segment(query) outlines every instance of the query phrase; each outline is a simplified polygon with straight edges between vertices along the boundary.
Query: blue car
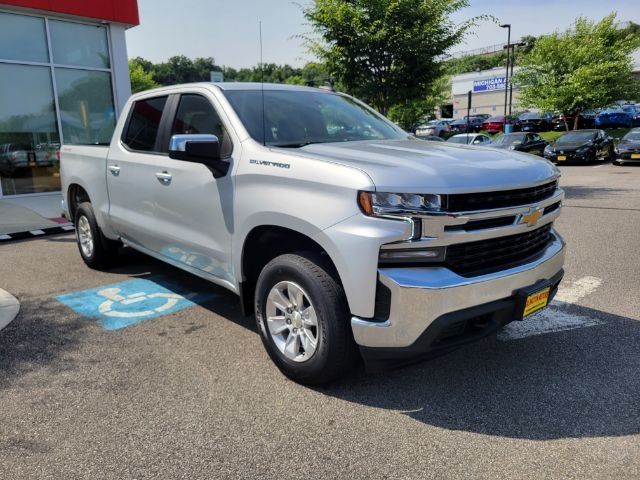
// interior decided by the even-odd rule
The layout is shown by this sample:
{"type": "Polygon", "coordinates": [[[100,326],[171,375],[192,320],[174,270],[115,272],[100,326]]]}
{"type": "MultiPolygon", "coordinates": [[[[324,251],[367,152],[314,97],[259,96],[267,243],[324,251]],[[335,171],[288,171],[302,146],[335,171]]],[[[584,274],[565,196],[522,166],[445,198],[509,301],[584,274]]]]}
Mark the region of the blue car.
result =
{"type": "Polygon", "coordinates": [[[637,117],[638,113],[634,105],[623,105],[625,106],[607,108],[596,115],[595,122],[596,127],[600,128],[623,127],[631,128],[634,123],[634,117],[637,117]]]}

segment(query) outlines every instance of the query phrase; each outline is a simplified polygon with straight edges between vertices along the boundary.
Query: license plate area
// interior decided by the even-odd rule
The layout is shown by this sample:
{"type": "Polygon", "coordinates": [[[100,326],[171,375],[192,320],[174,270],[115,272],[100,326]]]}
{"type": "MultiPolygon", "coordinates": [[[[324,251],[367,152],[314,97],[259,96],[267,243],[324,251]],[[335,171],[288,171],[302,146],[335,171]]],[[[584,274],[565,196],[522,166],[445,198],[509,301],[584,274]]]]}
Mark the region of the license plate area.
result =
{"type": "Polygon", "coordinates": [[[558,161],[566,161],[566,156],[561,156],[560,154],[557,158],[558,161]]]}
{"type": "Polygon", "coordinates": [[[546,282],[519,290],[516,295],[517,299],[516,306],[516,320],[523,320],[529,316],[547,307],[551,292],[551,285],[546,282]]]}
{"type": "Polygon", "coordinates": [[[640,159],[640,154],[631,154],[631,159],[640,159]]]}

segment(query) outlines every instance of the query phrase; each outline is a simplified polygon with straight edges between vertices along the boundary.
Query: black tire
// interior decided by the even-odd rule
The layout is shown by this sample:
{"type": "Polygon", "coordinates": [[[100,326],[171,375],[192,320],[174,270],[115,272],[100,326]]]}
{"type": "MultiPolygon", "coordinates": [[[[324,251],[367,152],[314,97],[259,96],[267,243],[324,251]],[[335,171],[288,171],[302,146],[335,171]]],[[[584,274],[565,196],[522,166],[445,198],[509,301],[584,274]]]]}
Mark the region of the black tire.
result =
{"type": "Polygon", "coordinates": [[[83,202],[77,208],[74,217],[74,222],[76,226],[76,238],[80,254],[86,265],[93,269],[103,269],[115,264],[118,252],[119,242],[113,241],[106,238],[102,233],[97,223],[91,203],[87,202],[83,202]],[[83,250],[80,239],[79,226],[83,218],[87,220],[93,241],[93,248],[89,255],[83,250]]]}
{"type": "Polygon", "coordinates": [[[325,384],[346,374],[357,360],[357,350],[352,334],[350,323],[350,314],[345,294],[330,263],[321,255],[314,252],[302,252],[294,254],[286,254],[275,258],[264,267],[258,278],[255,296],[255,310],[257,326],[263,343],[270,357],[284,375],[301,384],[312,385],[325,384]],[[316,350],[308,360],[297,362],[286,357],[275,344],[266,324],[266,311],[269,292],[279,283],[285,281],[292,282],[300,286],[307,295],[315,310],[318,324],[316,350]]]}

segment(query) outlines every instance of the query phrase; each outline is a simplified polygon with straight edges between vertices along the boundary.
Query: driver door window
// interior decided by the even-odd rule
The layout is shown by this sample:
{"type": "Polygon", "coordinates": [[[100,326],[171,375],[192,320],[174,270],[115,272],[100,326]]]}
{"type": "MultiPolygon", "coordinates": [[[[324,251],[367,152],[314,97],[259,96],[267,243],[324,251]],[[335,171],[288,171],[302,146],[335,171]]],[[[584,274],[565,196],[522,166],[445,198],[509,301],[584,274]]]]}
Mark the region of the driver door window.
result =
{"type": "Polygon", "coordinates": [[[209,100],[202,96],[194,94],[187,94],[181,96],[176,116],[171,131],[171,135],[182,134],[210,134],[214,135],[218,138],[220,145],[222,158],[227,158],[231,155],[232,149],[232,142],[217,113],[209,100]]]}

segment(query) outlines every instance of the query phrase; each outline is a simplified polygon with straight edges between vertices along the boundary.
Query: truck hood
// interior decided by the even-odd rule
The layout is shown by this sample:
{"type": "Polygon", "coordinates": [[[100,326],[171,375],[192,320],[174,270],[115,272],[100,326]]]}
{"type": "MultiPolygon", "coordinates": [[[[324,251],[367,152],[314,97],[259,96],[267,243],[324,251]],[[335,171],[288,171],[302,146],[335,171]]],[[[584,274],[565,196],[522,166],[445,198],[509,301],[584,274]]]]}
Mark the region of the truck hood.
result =
{"type": "Polygon", "coordinates": [[[401,193],[466,193],[515,189],[542,183],[548,179],[559,176],[559,170],[548,161],[527,154],[481,147],[430,142],[414,139],[398,140],[368,141],[318,144],[311,144],[299,150],[300,154],[360,169],[370,177],[378,191],[401,193]]]}

